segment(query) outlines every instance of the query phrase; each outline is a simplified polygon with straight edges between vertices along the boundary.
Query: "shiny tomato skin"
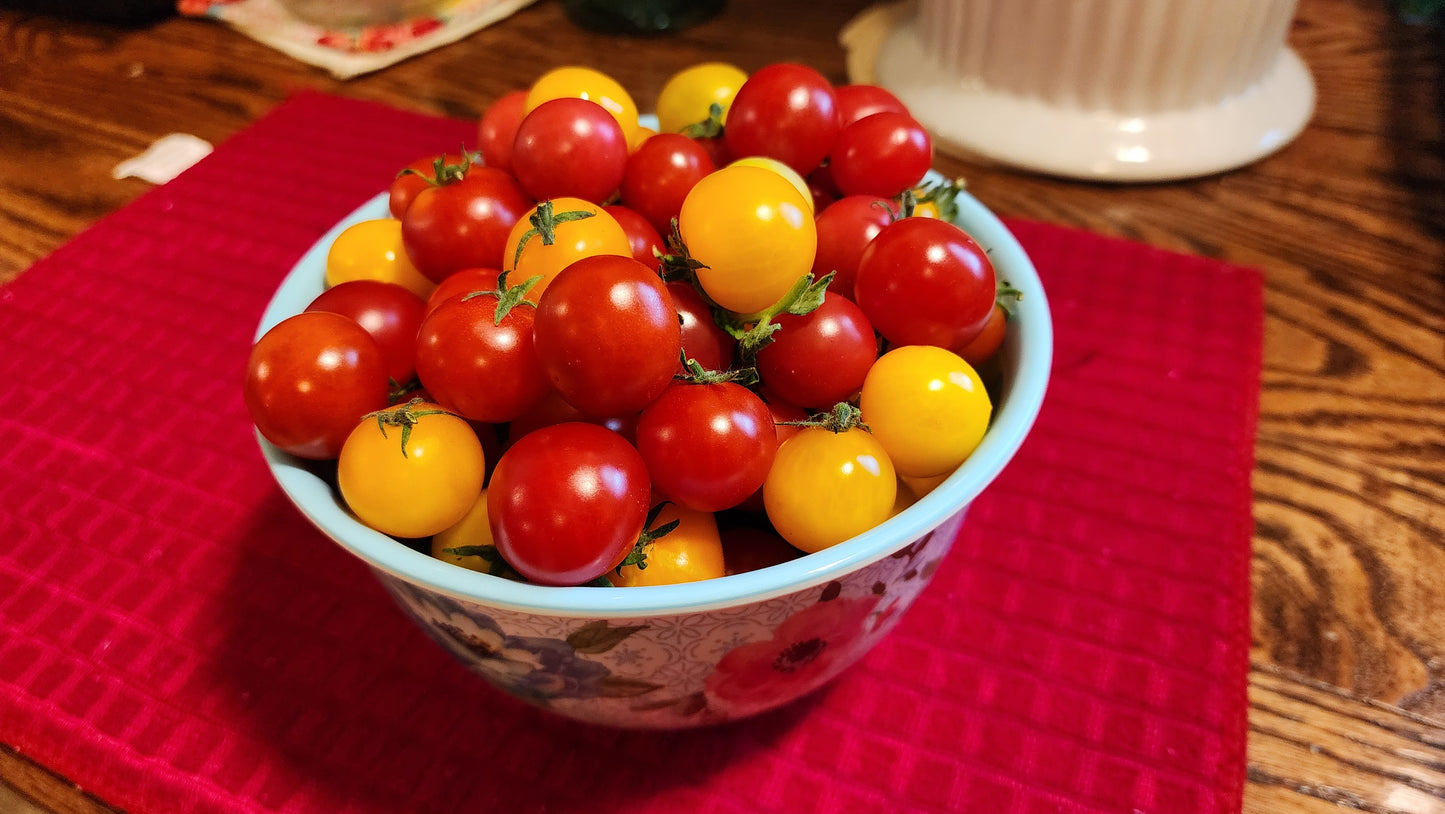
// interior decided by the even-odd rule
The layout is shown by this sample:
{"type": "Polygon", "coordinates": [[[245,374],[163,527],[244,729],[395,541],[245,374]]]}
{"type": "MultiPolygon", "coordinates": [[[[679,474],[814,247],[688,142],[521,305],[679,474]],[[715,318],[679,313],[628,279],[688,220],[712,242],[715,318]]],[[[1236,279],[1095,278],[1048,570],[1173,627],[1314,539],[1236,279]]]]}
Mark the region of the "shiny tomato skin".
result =
{"type": "Polygon", "coordinates": [[[527,292],[527,298],[536,303],[555,277],[567,266],[584,257],[603,254],[631,257],[633,250],[629,236],[619,222],[596,203],[573,197],[559,197],[543,203],[529,210],[514,226],[507,237],[504,268],[509,270],[512,284],[519,284],[536,277],[540,277],[527,292]],[[548,203],[556,218],[580,217],[553,223],[553,243],[547,244],[532,222],[548,203]]]}
{"type": "Polygon", "coordinates": [[[662,237],[647,219],[632,208],[622,205],[609,205],[603,207],[603,211],[612,216],[623,229],[627,236],[634,259],[650,268],[657,267],[659,261],[653,251],[665,252],[666,246],[662,237]]]}
{"type": "Polygon", "coordinates": [[[523,118],[518,129],[511,159],[511,171],[523,189],[536,201],[564,197],[574,197],[601,204],[615,193],[623,179],[628,159],[628,145],[626,135],[613,116],[598,104],[584,99],[562,98],[543,102],[523,118]]]}
{"type": "Polygon", "coordinates": [[[375,339],[385,358],[389,377],[395,385],[405,385],[415,377],[415,354],[417,333],[425,313],[426,303],[413,292],[399,284],[372,280],[353,280],[327,289],[306,307],[305,311],[328,311],[352,318],[375,339]]]}
{"type": "Polygon", "coordinates": [[[513,226],[533,205],[533,201],[507,172],[473,164],[460,180],[427,189],[418,194],[401,220],[402,241],[407,255],[418,270],[434,282],[440,282],[452,273],[465,268],[501,268],[506,240],[513,226]]]}
{"type": "Polygon", "coordinates": [[[860,426],[837,433],[822,427],[808,427],[781,444],[763,489],[767,515],[779,535],[795,546],[809,553],[827,548],[873,528],[890,517],[896,498],[898,477],[882,445],[860,426]]]}
{"type": "Polygon", "coordinates": [[[499,324],[496,319],[498,298],[492,293],[458,296],[444,302],[426,317],[418,333],[416,358],[418,379],[437,403],[467,419],[493,424],[513,420],[541,400],[549,391],[533,341],[535,308],[525,301],[509,309],[499,324]]]}
{"type": "Polygon", "coordinates": [[[450,275],[435,287],[427,300],[425,307],[427,315],[444,302],[453,297],[475,292],[485,292],[494,291],[497,287],[497,281],[501,272],[496,269],[475,268],[477,269],[463,269],[450,275]]]}
{"type": "Polygon", "coordinates": [[[983,330],[972,340],[956,351],[962,358],[976,368],[993,359],[1002,346],[1007,334],[1008,313],[1002,305],[996,304],[983,330]]]}
{"type": "Polygon", "coordinates": [[[996,277],[986,251],[972,237],[951,222],[929,218],[909,217],[887,226],[871,241],[861,257],[854,288],[855,300],[878,332],[895,345],[928,344],[947,349],[963,347],[984,329],[996,301],[996,277]]]}
{"type": "Polygon", "coordinates": [[[713,318],[712,309],[690,283],[683,281],[673,281],[666,284],[667,289],[673,300],[680,318],[683,351],[689,359],[695,360],[705,369],[711,371],[725,371],[731,367],[738,341],[720,327],[713,318]]]}
{"type": "Polygon", "coordinates": [[[736,158],[759,155],[778,159],[805,177],[828,156],[841,125],[832,84],[821,74],[809,67],[790,63],[773,63],[752,73],[736,94],[729,111],[728,123],[723,135],[729,154],[736,158]]]}
{"type": "Polygon", "coordinates": [[[643,216],[662,235],[671,234],[671,222],[676,218],[689,191],[704,177],[716,169],[711,156],[698,142],[687,136],[675,133],[661,133],[648,139],[628,158],[620,189],[622,203],[643,216]]]}
{"type": "Polygon", "coordinates": [[[862,418],[887,453],[898,474],[914,478],[929,478],[950,473],[971,455],[983,439],[992,416],[992,401],[978,373],[967,361],[945,349],[929,345],[908,345],[894,348],[881,357],[867,376],[859,401],[862,418]]]}
{"type": "Polygon", "coordinates": [[[816,221],[818,236],[818,246],[813,265],[813,272],[817,278],[831,272],[836,275],[828,288],[852,297],[858,264],[865,248],[878,233],[897,218],[896,206],[887,198],[870,195],[845,196],[832,202],[819,212],[816,221]]]}
{"type": "Polygon", "coordinates": [[[656,490],[681,505],[698,511],[715,512],[736,506],[763,485],[778,445],[771,415],[766,404],[753,392],[733,382],[697,383],[678,382],[669,387],[640,413],[637,428],[637,448],[644,458],[656,490]]]}
{"type": "Polygon", "coordinates": [[[712,513],[689,509],[670,502],[661,506],[653,525],[653,529],[677,520],[678,525],[666,534],[645,546],[645,568],[638,565],[625,565],[611,572],[608,580],[616,587],[681,584],[722,577],[727,573],[722,544],[716,519],[712,513]]]}
{"type": "Polygon", "coordinates": [[[886,111],[867,116],[843,128],[834,143],[829,162],[831,175],[839,190],[845,195],[864,194],[893,197],[919,184],[932,165],[933,151],[931,139],[922,125],[906,114],[886,111]]]}
{"type": "Polygon", "coordinates": [[[580,259],[561,271],[539,299],[534,329],[536,349],[550,383],[567,401],[585,413],[598,416],[620,415],[640,410],[666,389],[677,369],[681,351],[681,331],[677,309],[658,274],[630,257],[601,255],[580,259]]]}
{"type": "Polygon", "coordinates": [[[388,208],[392,217],[400,219],[417,195],[434,184],[436,177],[436,162],[440,158],[444,165],[458,165],[463,158],[458,154],[449,153],[439,156],[425,156],[411,162],[392,181],[388,190],[388,208]]]}
{"type": "Polygon", "coordinates": [[[876,338],[867,317],[857,305],[842,295],[829,290],[818,308],[804,315],[782,314],[774,320],[780,329],[773,335],[773,341],[759,351],[756,358],[759,375],[771,394],[800,407],[827,410],[839,402],[851,400],[861,387],[869,369],[878,357],[876,338]]]}
{"type": "Polygon", "coordinates": [[[889,91],[876,85],[866,84],[848,84],[835,87],[835,96],[839,111],[841,127],[845,127],[867,116],[880,112],[910,114],[905,104],[889,91]]]}
{"type": "Polygon", "coordinates": [[[324,310],[294,315],[268,330],[253,346],[248,362],[243,391],[246,406],[260,434],[278,448],[300,458],[320,460],[337,458],[347,437],[364,415],[387,407],[389,391],[386,363],[379,346],[367,331],[350,318],[324,310]]]}
{"type": "Polygon", "coordinates": [[[490,105],[480,118],[478,128],[478,148],[486,166],[510,172],[513,146],[523,114],[527,92],[516,90],[505,94],[490,105]]]}
{"type": "Polygon", "coordinates": [[[581,585],[614,570],[633,548],[645,524],[650,504],[650,485],[645,464],[638,452],[619,435],[597,425],[573,422],[541,428],[522,437],[504,452],[494,471],[487,493],[489,519],[496,546],[508,564],[530,581],[548,585],[581,585]]]}

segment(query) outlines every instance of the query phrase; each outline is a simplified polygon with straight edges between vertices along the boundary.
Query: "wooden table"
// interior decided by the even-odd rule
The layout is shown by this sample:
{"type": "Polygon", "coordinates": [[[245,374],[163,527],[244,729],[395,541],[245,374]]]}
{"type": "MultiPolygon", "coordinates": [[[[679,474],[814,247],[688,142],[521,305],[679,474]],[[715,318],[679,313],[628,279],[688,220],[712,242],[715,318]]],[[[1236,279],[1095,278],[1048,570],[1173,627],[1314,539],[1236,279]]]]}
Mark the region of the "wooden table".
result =
{"type": "MultiPolygon", "coordinates": [[[[1319,91],[1318,110],[1306,131],[1282,152],[1237,172],[1190,182],[1126,186],[1068,182],[941,157],[942,171],[967,177],[972,190],[1001,214],[1056,222],[1260,268],[1267,277],[1265,359],[1255,474],[1254,593],[1247,812],[1445,812],[1445,411],[1445,82],[1445,39],[1439,30],[1400,23],[1382,0],[1301,0],[1290,41],[1312,69],[1319,91]]],[[[805,61],[843,82],[845,58],[836,34],[869,0],[822,3],[734,0],[714,23],[665,40],[617,42],[570,27],[554,0],[545,0],[463,41],[362,78],[341,82],[211,21],[174,18],[140,31],[101,27],[0,10],[0,281],[13,277],[98,218],[123,206],[148,188],[140,179],[111,180],[111,168],[169,132],[188,132],[217,143],[248,125],[294,90],[312,88],[438,114],[474,118],[493,99],[555,64],[587,61],[616,75],[646,110],[672,71],[706,59],[725,59],[750,69],[778,59],[805,61]]],[[[0,745],[0,811],[109,812],[113,810],[67,781],[0,745]]]]}

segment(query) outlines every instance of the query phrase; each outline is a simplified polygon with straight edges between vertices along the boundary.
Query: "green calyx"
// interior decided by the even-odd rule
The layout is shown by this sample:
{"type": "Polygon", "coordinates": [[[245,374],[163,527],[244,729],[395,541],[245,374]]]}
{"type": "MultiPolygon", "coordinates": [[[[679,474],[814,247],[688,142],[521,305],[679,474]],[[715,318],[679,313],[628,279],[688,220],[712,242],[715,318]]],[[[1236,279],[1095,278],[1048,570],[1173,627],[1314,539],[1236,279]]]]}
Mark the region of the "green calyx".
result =
{"type": "Polygon", "coordinates": [[[836,434],[842,433],[854,428],[858,428],[871,433],[871,429],[862,420],[861,410],[856,406],[848,402],[839,402],[830,411],[815,414],[804,420],[791,422],[779,422],[781,426],[820,427],[836,434]]]}
{"type": "Polygon", "coordinates": [[[454,415],[448,411],[440,408],[424,408],[420,406],[426,402],[420,398],[414,398],[405,404],[367,414],[362,420],[374,418],[383,437],[388,437],[387,427],[401,427],[400,446],[403,457],[408,457],[407,448],[412,429],[422,418],[432,415],[454,415]]]}
{"type": "Polygon", "coordinates": [[[542,279],[542,275],[536,275],[514,286],[507,286],[507,278],[510,272],[503,271],[498,277],[496,289],[491,291],[475,291],[463,296],[462,302],[481,296],[491,296],[496,298],[497,303],[494,315],[494,326],[500,326],[503,320],[514,307],[523,304],[536,308],[536,303],[526,299],[526,294],[542,279]]]}
{"type": "Polygon", "coordinates": [[[593,217],[595,213],[587,210],[570,210],[558,213],[554,211],[553,202],[548,200],[539,203],[536,209],[529,217],[531,228],[522,234],[512,260],[512,267],[515,268],[525,247],[531,239],[540,236],[544,245],[553,245],[556,240],[555,230],[559,224],[593,217]]]}
{"type": "Polygon", "coordinates": [[[410,175],[416,175],[421,177],[433,186],[443,186],[461,181],[466,175],[472,164],[471,155],[463,146],[460,153],[462,157],[461,162],[456,164],[447,163],[445,155],[437,156],[433,163],[432,173],[430,176],[410,168],[403,169],[397,176],[410,175]]]}
{"type": "Polygon", "coordinates": [[[680,525],[680,520],[672,520],[656,528],[652,528],[662,510],[669,503],[665,502],[655,505],[649,512],[644,524],[644,529],[635,543],[633,548],[615,570],[618,574],[624,566],[635,566],[641,570],[647,569],[647,550],[654,542],[670,533],[680,525]]]}
{"type": "Polygon", "coordinates": [[[723,109],[719,103],[714,102],[710,105],[708,117],[703,120],[687,126],[681,131],[682,135],[694,138],[717,138],[723,134],[724,128],[722,119],[723,109]]]}

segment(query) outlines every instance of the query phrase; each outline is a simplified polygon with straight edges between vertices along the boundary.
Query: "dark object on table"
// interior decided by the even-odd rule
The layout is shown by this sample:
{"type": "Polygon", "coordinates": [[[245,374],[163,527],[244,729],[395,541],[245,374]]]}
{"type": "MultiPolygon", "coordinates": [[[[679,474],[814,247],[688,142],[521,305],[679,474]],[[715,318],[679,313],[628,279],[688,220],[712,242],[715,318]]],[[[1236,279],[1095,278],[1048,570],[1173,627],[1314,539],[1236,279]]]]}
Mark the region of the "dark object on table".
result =
{"type": "Polygon", "coordinates": [[[581,27],[606,33],[625,34],[645,36],[672,33],[708,20],[720,12],[724,5],[724,0],[564,0],[563,4],[569,18],[581,27]]]}
{"type": "Polygon", "coordinates": [[[153,23],[176,13],[175,0],[0,0],[0,10],[14,10],[73,20],[128,26],[141,26],[153,23]]]}

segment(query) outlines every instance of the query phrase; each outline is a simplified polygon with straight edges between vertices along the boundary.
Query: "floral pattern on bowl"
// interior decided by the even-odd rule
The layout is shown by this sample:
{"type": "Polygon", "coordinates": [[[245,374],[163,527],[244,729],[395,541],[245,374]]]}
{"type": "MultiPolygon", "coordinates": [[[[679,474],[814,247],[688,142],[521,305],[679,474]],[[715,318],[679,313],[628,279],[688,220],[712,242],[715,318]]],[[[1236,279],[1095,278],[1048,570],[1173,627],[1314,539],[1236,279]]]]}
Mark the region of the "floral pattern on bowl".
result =
{"type": "Polygon", "coordinates": [[[889,632],[927,584],[955,538],[965,512],[961,510],[935,530],[843,578],[774,598],[725,609],[624,620],[573,619],[493,608],[439,593],[378,570],[377,575],[402,608],[448,651],[495,686],[523,700],[573,718],[615,726],[676,728],[740,719],[778,707],[820,688],[865,654],[889,632]]]}

